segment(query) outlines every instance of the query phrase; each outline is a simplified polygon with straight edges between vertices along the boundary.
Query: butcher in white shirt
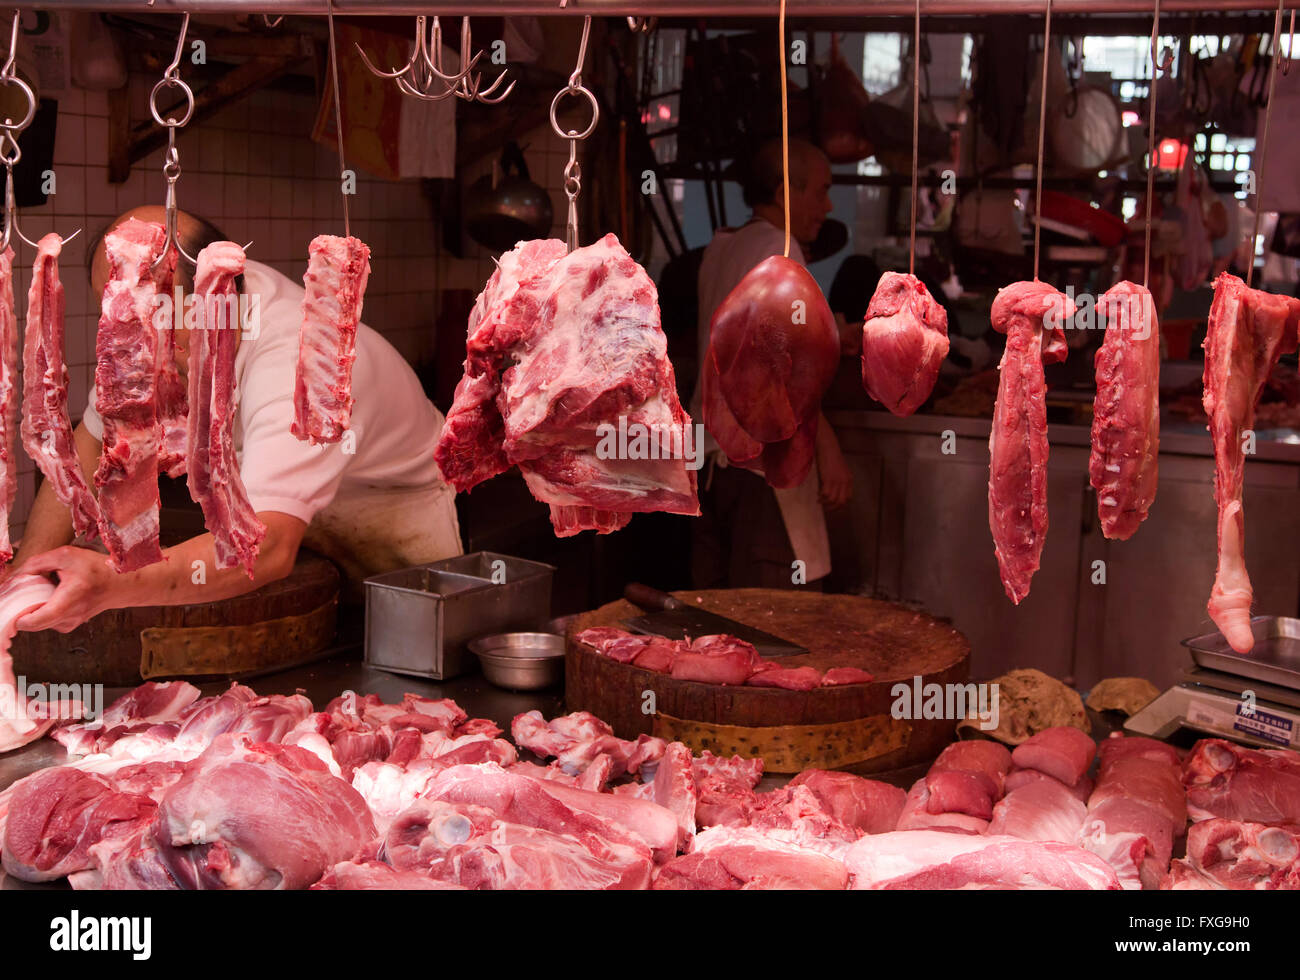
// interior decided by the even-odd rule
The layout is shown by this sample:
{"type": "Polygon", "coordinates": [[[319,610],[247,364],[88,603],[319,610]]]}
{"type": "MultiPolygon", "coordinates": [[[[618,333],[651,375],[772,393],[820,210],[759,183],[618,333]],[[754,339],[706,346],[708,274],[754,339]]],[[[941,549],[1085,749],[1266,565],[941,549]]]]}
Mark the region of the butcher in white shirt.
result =
{"type": "MultiPolygon", "coordinates": [[[[23,620],[22,629],[70,631],[101,611],[132,606],[208,602],[240,595],[289,575],[302,543],[339,563],[353,588],[367,575],[461,554],[453,491],[442,481],[433,457],[444,419],[424,393],[410,365],[383,337],[363,323],[358,326],[351,388],[355,399],[348,439],[334,445],[312,446],[291,434],[303,287],[263,264],[249,260],[241,290],[261,303],[257,329],[241,331],[235,366],[238,403],[233,433],[241,476],[251,505],[266,528],[251,581],[242,568],[216,569],[212,534],[205,533],[164,550],[165,560],[134,572],[116,573],[99,550],[74,545],[70,515],[46,483],[39,488],[12,570],[58,575],[58,590],[46,604],[23,620]],[[194,575],[195,561],[204,562],[205,575],[194,575]]],[[[79,457],[90,484],[100,456],[103,429],[93,389],[84,415],[74,434],[79,457]]],[[[193,255],[221,233],[206,223],[182,213],[178,230],[187,253],[193,255]]],[[[109,273],[102,244],[98,245],[92,268],[93,295],[100,296],[109,273]]],[[[114,226],[130,217],[162,222],[162,208],[144,206],[119,217],[114,226]]],[[[187,331],[177,332],[177,364],[183,377],[187,371],[187,331]]],[[[193,271],[178,263],[178,282],[188,290],[193,271]]]]}

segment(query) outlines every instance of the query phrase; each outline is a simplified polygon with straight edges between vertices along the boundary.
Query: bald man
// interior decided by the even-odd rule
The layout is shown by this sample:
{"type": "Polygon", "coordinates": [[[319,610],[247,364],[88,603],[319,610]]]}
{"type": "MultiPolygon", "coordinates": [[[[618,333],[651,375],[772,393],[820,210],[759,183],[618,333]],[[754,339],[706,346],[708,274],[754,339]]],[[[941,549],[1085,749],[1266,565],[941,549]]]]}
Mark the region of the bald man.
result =
{"type": "MultiPolygon", "coordinates": [[[[271,268],[249,260],[240,291],[259,300],[258,329],[240,331],[235,367],[238,402],[233,433],[242,479],[252,505],[266,529],[251,581],[241,568],[216,569],[212,534],[205,533],[164,550],[164,561],[133,572],[115,573],[100,550],[74,545],[70,515],[46,482],[40,486],[11,570],[57,575],[59,585],[51,600],[21,621],[21,629],[70,631],[101,611],[124,607],[208,602],[240,595],[290,574],[302,543],[334,559],[342,567],[354,596],[367,575],[461,554],[453,491],[442,481],[432,456],[444,419],[426,396],[409,364],[379,334],[364,324],[358,325],[352,388],[355,402],[348,443],[313,447],[290,434],[303,288],[271,268]],[[205,562],[205,580],[195,583],[194,561],[205,562]]],[[[78,455],[91,486],[100,455],[103,429],[94,391],[74,435],[78,455]]],[[[177,233],[190,256],[225,236],[206,221],[181,213],[177,233]]],[[[93,296],[100,297],[110,273],[102,240],[94,246],[91,264],[93,296]]],[[[176,336],[176,362],[182,377],[187,377],[189,330],[179,329],[176,336]]],[[[144,207],[122,214],[109,228],[131,218],[162,223],[162,208],[144,207]]],[[[178,264],[177,284],[189,292],[194,272],[183,259],[178,264]]]]}
{"type": "MultiPolygon", "coordinates": [[[[692,575],[695,588],[780,587],[815,583],[830,572],[830,550],[823,508],[841,507],[851,496],[852,478],[833,431],[823,416],[820,420],[816,447],[816,466],[800,487],[773,491],[758,473],[730,465],[711,437],[706,439],[707,467],[700,481],[702,519],[693,524],[692,575]],[[792,562],[803,561],[803,581],[796,583],[792,562]]],[[[753,215],[743,227],[720,229],[704,251],[698,278],[698,363],[704,364],[713,313],[746,274],[763,260],[784,252],[785,207],[781,141],[765,143],[754,156],[744,193],[753,215]]],[[[813,243],[832,208],[829,196],[831,172],[828,160],[816,146],[798,139],[789,141],[791,259],[804,265],[803,247],[813,243]]],[[[703,420],[701,375],[690,410],[693,418],[703,420]]]]}

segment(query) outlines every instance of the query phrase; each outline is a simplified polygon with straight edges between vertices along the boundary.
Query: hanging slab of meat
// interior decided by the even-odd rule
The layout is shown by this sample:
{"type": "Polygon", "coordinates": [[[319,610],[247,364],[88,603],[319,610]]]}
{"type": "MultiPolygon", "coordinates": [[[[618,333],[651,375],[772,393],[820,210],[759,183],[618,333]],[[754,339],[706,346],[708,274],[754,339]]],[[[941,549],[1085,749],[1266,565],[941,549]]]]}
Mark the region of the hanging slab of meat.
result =
{"type": "Polygon", "coordinates": [[[1002,289],[992,303],[991,324],[1008,338],[1000,366],[999,386],[990,438],[989,519],[1003,586],[1008,596],[1016,605],[1028,595],[1032,577],[1038,569],[1048,527],[1047,500],[1048,447],[1043,364],[1063,360],[1066,351],[1061,324],[1075,314],[1074,301],[1043,282],[1018,282],[1002,289]],[[1050,315],[1056,324],[1044,330],[1044,317],[1050,315]]]}
{"type": "Polygon", "coordinates": [[[1118,890],[1120,886],[1113,870],[1100,859],[1079,847],[1055,842],[1032,842],[1008,836],[962,835],[929,829],[865,836],[849,849],[844,860],[854,889],[894,890],[898,889],[1027,888],[1118,890]]]}
{"type": "Polygon", "coordinates": [[[21,429],[23,445],[50,484],[57,498],[69,509],[76,536],[92,539],[96,536],[100,517],[99,506],[91,491],[76,452],[67,404],[69,380],[65,357],[64,328],[65,299],[57,265],[62,246],[61,237],[52,233],[41,239],[33,265],[24,348],[24,411],[21,429]]]}
{"type": "Polygon", "coordinates": [[[104,238],[111,274],[103,294],[97,340],[96,392],[98,409],[103,421],[103,448],[95,479],[101,514],[99,529],[116,572],[130,572],[162,560],[158,521],[159,503],[158,480],[161,433],[157,404],[157,363],[159,340],[153,321],[160,281],[150,267],[164,247],[165,235],[162,225],[130,219],[113,230],[104,238]]]}
{"type": "Polygon", "coordinates": [[[216,242],[205,247],[198,256],[194,287],[205,312],[202,328],[191,331],[189,362],[189,406],[186,455],[190,495],[203,509],[206,526],[213,535],[217,567],[223,569],[241,565],[252,580],[257,553],[267,530],[252,509],[241,481],[232,436],[238,397],[235,381],[235,358],[240,326],[235,278],[244,271],[245,257],[243,250],[232,242],[216,242]]]}
{"type": "Polygon", "coordinates": [[[1268,824],[1300,824],[1300,753],[1287,750],[1267,750],[1249,749],[1221,739],[1203,739],[1196,744],[1183,765],[1182,780],[1186,788],[1189,814],[1196,821],[1217,817],[1268,824]]]}
{"type": "Polygon", "coordinates": [[[18,393],[17,356],[18,334],[13,295],[12,249],[6,247],[0,258],[0,564],[6,563],[14,556],[9,533],[9,515],[16,497],[18,460],[15,454],[15,431],[18,421],[18,393]]]}
{"type": "Polygon", "coordinates": [[[349,426],[352,406],[351,381],[357,327],[361,317],[364,293],[370,271],[368,247],[356,238],[320,235],[310,243],[308,268],[304,278],[305,290],[295,390],[295,419],[290,429],[297,438],[313,443],[337,443],[349,426]]]}
{"type": "Polygon", "coordinates": [[[1108,315],[1105,340],[1095,356],[1096,388],[1089,468],[1090,482],[1097,494],[1100,526],[1107,539],[1128,540],[1147,516],[1156,492],[1158,475],[1160,338],[1154,304],[1147,288],[1122,280],[1101,297],[1097,305],[1108,315]]]}
{"type": "Polygon", "coordinates": [[[461,492],[517,464],[535,498],[549,505],[556,536],[568,536],[590,528],[605,533],[624,527],[633,513],[658,511],[698,515],[695,472],[686,468],[686,455],[696,452],[690,420],[680,405],[652,281],[611,234],[568,255],[561,241],[528,242],[505,254],[470,314],[465,371],[434,456],[445,479],[461,492]]]}
{"type": "Polygon", "coordinates": [[[786,489],[802,483],[813,463],[816,428],[822,398],[839,364],[839,339],[835,321],[815,280],[802,265],[782,256],[773,256],[756,265],[720,304],[712,318],[704,375],[704,423],[734,463],[748,463],[756,459],[755,446],[763,446],[761,466],[770,485],[786,489]]]}
{"type": "MultiPolygon", "coordinates": [[[[186,381],[181,377],[176,359],[176,336],[174,328],[160,332],[157,371],[157,412],[162,429],[159,453],[159,471],[174,479],[186,475],[186,457],[188,437],[188,395],[186,381]]],[[[177,253],[171,249],[157,273],[160,292],[174,298],[174,276],[177,253]]],[[[172,310],[173,322],[175,318],[175,310],[173,305],[162,308],[172,310]]]]}
{"type": "Polygon", "coordinates": [[[1300,320],[1300,301],[1247,288],[1239,278],[1224,273],[1216,279],[1204,350],[1203,405],[1208,416],[1216,460],[1215,492],[1218,509],[1218,565],[1207,611],[1235,652],[1248,653],[1255,645],[1249,617],[1253,593],[1245,565],[1243,495],[1245,457],[1243,435],[1253,427],[1256,407],[1264,384],[1279,355],[1295,348],[1297,324],[1300,320]]]}
{"type": "Polygon", "coordinates": [[[910,416],[929,398],[949,348],[946,312],[916,276],[887,271],[882,276],[867,309],[863,328],[862,369],[863,384],[869,394],[897,416],[910,416]]]}
{"type": "Polygon", "coordinates": [[[16,749],[41,737],[59,719],[74,719],[82,716],[82,705],[78,702],[35,703],[27,700],[26,693],[18,690],[9,648],[20,618],[43,604],[54,594],[55,586],[41,575],[16,574],[0,585],[0,753],[16,749]]]}

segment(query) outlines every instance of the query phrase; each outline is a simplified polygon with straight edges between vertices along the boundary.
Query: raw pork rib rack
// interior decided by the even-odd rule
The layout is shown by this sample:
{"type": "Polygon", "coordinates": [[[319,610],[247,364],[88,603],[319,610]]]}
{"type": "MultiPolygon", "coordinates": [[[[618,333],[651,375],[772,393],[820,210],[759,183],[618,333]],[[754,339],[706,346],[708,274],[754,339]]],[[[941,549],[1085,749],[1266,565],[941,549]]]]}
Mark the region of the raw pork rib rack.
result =
{"type": "Polygon", "coordinates": [[[12,267],[13,250],[6,247],[0,258],[0,565],[12,559],[13,552],[9,534],[9,514],[16,498],[17,484],[17,463],[14,446],[14,430],[17,423],[17,373],[16,369],[17,329],[14,307],[12,267]]]}
{"type": "Polygon", "coordinates": [[[154,328],[155,298],[160,288],[171,282],[175,256],[171,252],[156,275],[150,268],[164,247],[165,235],[162,225],[130,219],[107,234],[105,241],[111,276],[103,294],[97,341],[96,393],[98,409],[103,421],[103,450],[95,478],[101,512],[100,533],[108,547],[113,568],[122,573],[160,561],[158,472],[161,437],[157,400],[158,331],[154,328]]]}
{"type": "Polygon", "coordinates": [[[361,316],[364,294],[370,270],[368,247],[356,238],[320,235],[309,246],[309,264],[304,279],[305,290],[295,390],[295,418],[290,429],[297,438],[314,444],[338,442],[349,427],[353,400],[350,389],[357,327],[361,316]]]}
{"type": "Polygon", "coordinates": [[[244,271],[245,257],[243,250],[232,242],[215,242],[202,250],[197,259],[195,290],[202,303],[205,321],[200,329],[190,331],[189,404],[187,439],[188,483],[191,495],[203,510],[206,525],[213,534],[217,567],[223,569],[241,565],[253,579],[255,559],[266,530],[255,514],[242,484],[233,444],[232,427],[237,406],[234,363],[240,325],[235,280],[244,271]]]}
{"type": "Polygon", "coordinates": [[[58,262],[63,240],[56,234],[50,234],[41,239],[34,265],[29,297],[24,355],[24,412],[21,431],[24,447],[49,482],[59,500],[69,509],[77,536],[93,539],[97,533],[101,510],[87,482],[75,448],[67,404],[69,379],[65,361],[64,320],[65,304],[64,291],[59,279],[58,262]]]}
{"type": "Polygon", "coordinates": [[[635,512],[699,513],[694,472],[686,470],[683,459],[605,459],[598,454],[597,426],[626,419],[629,432],[642,425],[651,433],[686,433],[691,421],[680,405],[660,323],[654,283],[611,234],[568,255],[560,240],[527,241],[504,255],[471,313],[464,376],[459,384],[435,456],[444,478],[461,492],[518,464],[534,497],[550,505],[552,524],[560,537],[592,528],[604,533],[624,527],[635,512]]]}

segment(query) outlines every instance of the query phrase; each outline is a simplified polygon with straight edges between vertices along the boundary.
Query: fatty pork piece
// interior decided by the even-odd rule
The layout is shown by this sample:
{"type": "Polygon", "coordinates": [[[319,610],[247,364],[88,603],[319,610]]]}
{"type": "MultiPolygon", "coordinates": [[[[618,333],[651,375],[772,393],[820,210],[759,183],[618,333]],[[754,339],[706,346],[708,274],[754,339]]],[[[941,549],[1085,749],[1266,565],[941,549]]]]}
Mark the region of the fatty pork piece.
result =
{"type": "Polygon", "coordinates": [[[844,859],[854,889],[893,890],[926,889],[1053,889],[1119,890],[1120,885],[1114,871],[1102,860],[1077,846],[1055,842],[1033,842],[1007,836],[964,835],[930,830],[917,830],[865,836],[850,848],[844,859]]]}
{"type": "Polygon", "coordinates": [[[905,805],[907,793],[899,787],[845,772],[810,769],[797,774],[789,783],[790,787],[805,786],[818,800],[827,813],[844,824],[866,834],[884,833],[894,830],[905,805]]]}
{"type": "Polygon", "coordinates": [[[1004,791],[1008,795],[1018,789],[1036,783],[1049,783],[1063,788],[1085,805],[1094,788],[1093,780],[1085,776],[1073,785],[1067,785],[1041,771],[1034,769],[1014,768],[1007,774],[1004,785],[1004,791]]]}
{"type": "Polygon", "coordinates": [[[184,681],[147,682],[138,686],[116,700],[97,719],[85,723],[63,726],[52,733],[51,737],[64,746],[70,755],[83,755],[106,751],[116,741],[125,735],[143,732],[155,726],[179,721],[187,710],[199,699],[200,689],[184,681]]]}
{"type": "Polygon", "coordinates": [[[1095,356],[1096,387],[1089,468],[1090,482],[1097,494],[1100,525],[1106,539],[1128,540],[1147,516],[1155,496],[1158,479],[1160,335],[1151,294],[1146,288],[1123,280],[1106,292],[1097,303],[1107,316],[1105,340],[1095,356]]]}
{"type": "Polygon", "coordinates": [[[0,564],[6,563],[14,556],[10,539],[9,518],[16,499],[19,460],[15,448],[18,424],[19,382],[17,365],[18,332],[13,293],[13,250],[6,246],[0,254],[0,564]]]}
{"type": "Polygon", "coordinates": [[[1096,742],[1084,732],[1071,726],[1059,726],[1039,731],[1012,751],[1012,762],[1021,769],[1035,769],[1053,777],[1066,786],[1074,786],[1080,782],[1091,766],[1097,750],[1096,742]]]}
{"type": "Polygon", "coordinates": [[[895,828],[900,831],[923,830],[949,831],[965,834],[983,834],[987,832],[992,813],[992,802],[984,795],[974,797],[981,803],[988,803],[988,818],[959,811],[951,811],[944,808],[951,805],[950,801],[933,798],[929,789],[927,777],[922,777],[913,784],[907,795],[904,806],[895,828]]]}
{"type": "Polygon", "coordinates": [[[8,800],[9,812],[3,827],[3,870],[27,882],[50,881],[94,867],[90,848],[106,839],[131,837],[152,822],[159,806],[146,794],[119,791],[110,778],[62,766],[41,770],[18,782],[8,800]]]}
{"type": "Polygon", "coordinates": [[[53,704],[28,701],[24,693],[17,689],[12,660],[9,649],[17,628],[18,620],[47,601],[54,592],[54,584],[41,575],[15,574],[0,584],[0,710],[0,753],[18,748],[42,737],[58,719],[74,719],[82,716],[83,708],[80,702],[66,701],[53,704]]]}
{"type": "Polygon", "coordinates": [[[1175,862],[1170,875],[1161,884],[1162,889],[1195,888],[1245,890],[1300,890],[1300,826],[1268,826],[1257,823],[1214,818],[1193,825],[1188,833],[1186,861],[1175,862]]]}
{"type": "Polygon", "coordinates": [[[434,456],[442,474],[460,492],[517,464],[535,498],[551,507],[552,524],[558,537],[593,528],[603,534],[620,529],[638,512],[699,513],[694,470],[687,470],[684,449],[690,420],[681,407],[661,325],[654,283],[612,235],[568,254],[562,241],[525,242],[503,256],[471,313],[464,373],[434,456]],[[609,432],[626,431],[627,447],[612,446],[609,432]]]}
{"type": "Polygon", "coordinates": [[[1249,749],[1221,739],[1203,739],[1194,746],[1183,767],[1182,782],[1186,788],[1188,808],[1191,818],[1198,821],[1216,817],[1266,824],[1300,824],[1300,753],[1288,750],[1269,750],[1249,749]]]}
{"type": "Polygon", "coordinates": [[[916,276],[887,271],[882,276],[867,308],[863,327],[862,362],[863,384],[869,394],[897,416],[910,416],[929,398],[949,348],[946,312],[916,276]]]}
{"type": "Polygon", "coordinates": [[[988,829],[989,835],[1005,835],[1033,841],[1052,841],[1075,844],[1087,810],[1086,805],[1057,780],[1047,779],[1026,784],[1010,792],[995,805],[988,829]]]}
{"type": "Polygon", "coordinates": [[[1262,388],[1280,354],[1295,349],[1297,325],[1300,320],[1300,301],[1247,288],[1240,279],[1225,273],[1216,278],[1204,349],[1203,401],[1215,450],[1215,494],[1218,511],[1218,565],[1208,607],[1209,614],[1235,652],[1248,653],[1255,643],[1250,621],[1253,592],[1245,564],[1243,493],[1245,460],[1244,433],[1252,428],[1262,388]]]}
{"type": "Polygon", "coordinates": [[[295,417],[290,430],[297,438],[315,444],[338,442],[349,428],[352,408],[351,379],[355,355],[356,334],[362,311],[364,295],[370,272],[370,249],[357,238],[320,235],[310,242],[308,267],[304,277],[304,291],[294,398],[295,417]]]}
{"type": "Polygon", "coordinates": [[[41,238],[33,264],[24,343],[23,412],[21,431],[23,446],[43,474],[60,502],[69,510],[75,535],[92,540],[98,533],[99,505],[90,489],[77,454],[67,406],[69,378],[65,355],[65,296],[59,277],[58,259],[64,242],[54,232],[41,238]]]}
{"type": "Polygon", "coordinates": [[[832,380],[839,361],[839,338],[834,319],[815,280],[800,264],[781,256],[773,256],[756,265],[721,303],[713,315],[702,374],[705,425],[732,462],[761,470],[769,484],[779,489],[801,485],[813,465],[821,399],[832,380]]]}
{"type": "Polygon", "coordinates": [[[100,510],[99,533],[108,548],[113,568],[119,572],[133,571],[162,560],[159,538],[159,499],[158,480],[162,433],[158,404],[158,333],[152,322],[160,287],[171,282],[174,259],[169,251],[156,272],[152,265],[162,252],[167,235],[160,224],[129,219],[104,236],[110,276],[103,293],[96,345],[95,400],[104,425],[102,454],[94,478],[100,510]]]}
{"type": "Polygon", "coordinates": [[[609,756],[614,764],[608,776],[617,778],[625,773],[645,774],[644,770],[656,765],[663,756],[667,743],[663,740],[642,734],[635,742],[616,738],[608,724],[588,712],[576,712],[546,721],[540,711],[534,710],[516,716],[512,721],[511,735],[517,745],[543,758],[555,756],[557,765],[568,775],[579,775],[602,756],[609,756]]]}
{"type": "Polygon", "coordinates": [[[982,739],[954,742],[945,748],[936,759],[925,778],[928,795],[926,809],[929,814],[962,813],[984,820],[991,819],[993,805],[1002,795],[1005,776],[1012,763],[1011,753],[999,743],[982,739]]]}
{"type": "Polygon", "coordinates": [[[589,834],[601,836],[618,845],[661,860],[675,853],[678,836],[678,822],[673,812],[653,802],[632,797],[586,791],[548,780],[533,779],[488,763],[452,767],[438,774],[421,796],[427,799],[487,807],[503,820],[540,827],[560,833],[570,833],[582,838],[589,834]]]}
{"type": "Polygon", "coordinates": [[[1038,569],[1048,527],[1047,496],[1048,445],[1043,364],[1063,361],[1067,350],[1060,324],[1075,314],[1073,301],[1043,282],[1018,282],[1001,289],[994,300],[991,311],[992,326],[1007,335],[1006,347],[999,367],[999,387],[990,437],[989,520],[1003,587],[1015,605],[1028,595],[1032,577],[1038,569]],[[1055,325],[1045,327],[1045,316],[1055,325]]]}
{"type": "Polygon", "coordinates": [[[1179,774],[1175,751],[1149,739],[1112,739],[1102,742],[1096,787],[1088,801],[1088,811],[1079,832],[1079,844],[1106,860],[1116,871],[1125,889],[1156,888],[1168,872],[1174,841],[1184,835],[1187,818],[1186,804],[1179,774]]]}
{"type": "Polygon", "coordinates": [[[250,743],[236,736],[222,735],[185,768],[183,776],[163,794],[155,821],[103,869],[104,888],[163,887],[194,889],[297,889],[309,887],[338,862],[353,859],[377,833],[364,801],[350,785],[330,773],[317,757],[299,747],[250,743]]]}
{"type": "Polygon", "coordinates": [[[648,855],[610,840],[588,830],[580,834],[556,828],[502,819],[493,809],[476,805],[423,799],[398,816],[387,831],[379,855],[399,872],[424,874],[433,879],[479,890],[563,889],[568,890],[644,889],[649,885],[652,865],[648,855]]]}
{"type": "Polygon", "coordinates": [[[387,864],[377,861],[369,861],[360,863],[348,861],[335,865],[315,884],[311,886],[311,890],[461,890],[465,886],[431,878],[426,874],[415,871],[400,871],[387,864]]]}
{"type": "Polygon", "coordinates": [[[657,890],[753,890],[768,889],[791,890],[843,890],[849,882],[844,864],[833,856],[787,841],[781,840],[764,831],[741,827],[713,827],[696,836],[691,853],[674,858],[656,871],[653,887],[657,890]]]}

